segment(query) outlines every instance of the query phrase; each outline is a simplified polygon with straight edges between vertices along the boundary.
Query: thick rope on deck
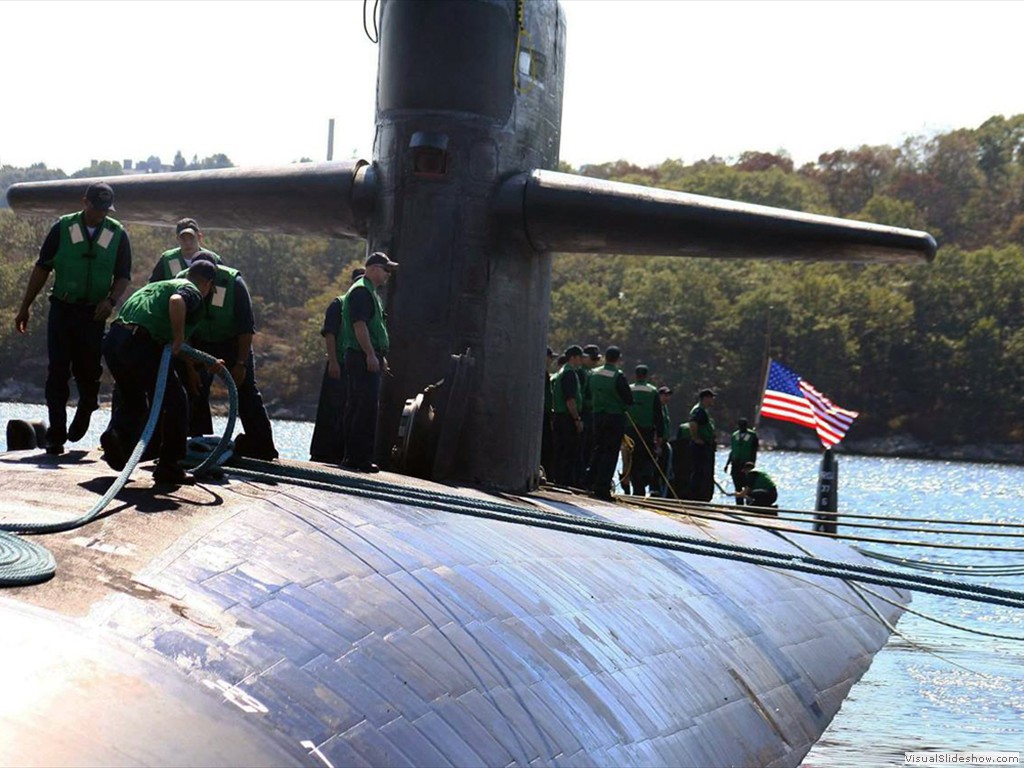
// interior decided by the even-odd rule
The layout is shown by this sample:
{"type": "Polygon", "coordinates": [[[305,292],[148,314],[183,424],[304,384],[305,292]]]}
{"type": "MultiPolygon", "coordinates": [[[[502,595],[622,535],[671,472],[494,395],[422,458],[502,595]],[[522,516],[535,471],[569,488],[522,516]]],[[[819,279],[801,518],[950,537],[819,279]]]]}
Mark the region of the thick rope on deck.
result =
{"type": "MultiPolygon", "coordinates": [[[[126,464],[111,486],[86,514],[75,519],[53,523],[27,522],[0,522],[0,563],[0,588],[42,582],[52,577],[56,569],[55,559],[47,550],[39,545],[28,543],[8,534],[15,533],[34,535],[61,532],[81,527],[94,520],[123,488],[136,468],[154,433],[159,419],[171,357],[171,344],[164,347],[157,375],[157,383],[148,419],[141,436],[126,464]],[[10,562],[2,558],[5,552],[10,552],[10,562]]],[[[231,376],[223,369],[217,372],[226,385],[229,395],[229,414],[225,430],[217,445],[193,471],[194,476],[202,476],[213,467],[229,445],[237,414],[237,389],[231,376]]],[[[208,364],[217,362],[216,358],[183,344],[181,349],[187,356],[208,364]]]]}
{"type": "Polygon", "coordinates": [[[237,459],[224,467],[225,472],[267,483],[281,482],[395,503],[411,505],[521,525],[525,525],[698,555],[722,558],[756,565],[878,585],[1024,609],[1024,592],[961,582],[902,572],[892,569],[713,541],[625,525],[604,520],[557,512],[540,511],[525,506],[476,498],[455,493],[405,486],[334,471],[282,465],[251,459],[237,459]]]}

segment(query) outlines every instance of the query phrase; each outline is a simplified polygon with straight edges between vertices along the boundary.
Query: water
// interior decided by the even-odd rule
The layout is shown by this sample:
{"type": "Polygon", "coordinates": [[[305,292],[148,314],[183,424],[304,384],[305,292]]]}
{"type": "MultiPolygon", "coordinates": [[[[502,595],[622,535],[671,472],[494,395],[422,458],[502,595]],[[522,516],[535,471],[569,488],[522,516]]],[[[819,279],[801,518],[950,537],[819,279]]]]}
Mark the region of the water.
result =
{"type": "MultiPolygon", "coordinates": [[[[850,695],[835,720],[803,763],[807,767],[902,765],[904,750],[970,751],[1024,751],[1024,676],[1020,673],[1024,642],[989,638],[907,614],[899,623],[900,636],[894,636],[850,695]]],[[[840,510],[863,514],[1024,524],[1024,467],[843,456],[840,462],[840,510]]],[[[915,593],[912,609],[970,629],[1024,637],[1024,611],[915,593]]],[[[780,507],[812,509],[819,456],[807,454],[765,451],[760,462],[780,486],[780,507]]],[[[1024,565],[1020,552],[967,552],[885,544],[863,545],[889,554],[936,561],[990,565],[1024,565]]],[[[282,457],[307,460],[312,423],[274,421],[275,440],[282,457]]],[[[0,425],[10,418],[46,420],[44,406],[0,403],[0,425]]],[[[1024,548],[1024,539],[951,535],[940,540],[955,543],[1024,548]]],[[[68,448],[95,447],[110,414],[97,411],[86,439],[68,448]]],[[[910,541],[932,538],[920,533],[861,530],[861,535],[910,541]]],[[[980,582],[1024,591],[1024,576],[980,582]]],[[[0,448],[6,450],[5,437],[0,430],[0,448]]],[[[214,419],[216,427],[223,428],[224,419],[214,419]]]]}

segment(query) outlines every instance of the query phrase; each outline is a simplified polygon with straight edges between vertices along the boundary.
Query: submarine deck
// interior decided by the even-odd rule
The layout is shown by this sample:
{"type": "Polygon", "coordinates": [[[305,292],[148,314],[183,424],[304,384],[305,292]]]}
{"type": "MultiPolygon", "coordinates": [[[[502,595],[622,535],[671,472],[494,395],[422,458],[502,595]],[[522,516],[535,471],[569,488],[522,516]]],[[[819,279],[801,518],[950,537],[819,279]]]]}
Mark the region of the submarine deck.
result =
{"type": "MultiPolygon", "coordinates": [[[[176,488],[156,485],[140,469],[103,514],[84,528],[35,538],[53,552],[59,568],[50,582],[0,591],[1,647],[12,662],[12,703],[0,706],[0,764],[605,765],[798,765],[890,633],[877,615],[895,623],[901,611],[843,581],[512,522],[454,514],[444,509],[293,484],[229,477],[176,488]]],[[[430,490],[688,536],[847,560],[861,558],[839,542],[734,526],[561,494],[541,493],[514,499],[382,473],[372,479],[393,489],[430,490]]],[[[96,452],[74,451],[57,458],[36,452],[0,453],[0,521],[58,521],[81,516],[115,479],[96,452]]],[[[905,604],[907,595],[880,588],[889,599],[905,604]]]]}

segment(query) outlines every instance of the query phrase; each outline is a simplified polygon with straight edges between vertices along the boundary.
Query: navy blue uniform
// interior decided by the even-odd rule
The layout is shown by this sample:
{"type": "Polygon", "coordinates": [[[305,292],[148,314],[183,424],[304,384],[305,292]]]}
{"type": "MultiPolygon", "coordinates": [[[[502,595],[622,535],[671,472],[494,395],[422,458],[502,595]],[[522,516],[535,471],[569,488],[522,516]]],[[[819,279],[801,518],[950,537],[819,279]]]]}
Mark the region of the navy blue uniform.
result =
{"type": "MultiPolygon", "coordinates": [[[[370,465],[373,460],[374,445],[383,362],[377,372],[368,371],[366,354],[360,349],[346,349],[343,365],[347,391],[344,420],[345,446],[345,464],[358,467],[370,465]]],[[[374,299],[365,287],[359,287],[348,293],[349,319],[353,326],[360,321],[369,325],[376,311],[374,299]]],[[[387,350],[375,350],[379,359],[387,350]]]]}
{"type": "MultiPolygon", "coordinates": [[[[310,446],[311,461],[339,463],[344,459],[344,415],[346,399],[346,378],[343,371],[338,379],[331,378],[328,371],[329,363],[325,363],[315,424],[310,446]]],[[[342,315],[342,302],[339,296],[328,305],[321,330],[321,336],[332,335],[337,339],[341,333],[342,315]]],[[[343,366],[344,361],[339,359],[339,365],[343,366]]]]}
{"type": "MultiPolygon", "coordinates": [[[[118,401],[112,412],[108,430],[114,430],[126,451],[137,443],[141,436],[156,390],[158,373],[164,344],[151,338],[144,328],[131,329],[120,322],[115,322],[103,342],[103,356],[117,385],[118,401]]],[[[178,461],[184,458],[188,420],[188,402],[184,387],[173,365],[169,369],[161,410],[161,431],[159,458],[161,466],[176,466],[178,461]]],[[[175,293],[185,301],[187,326],[203,308],[203,301],[197,291],[181,288],[175,293]]]]}
{"type": "MultiPolygon", "coordinates": [[[[238,336],[255,334],[255,322],[250,293],[242,277],[238,274],[235,278],[233,311],[236,335],[224,341],[213,342],[194,339],[192,343],[195,348],[224,361],[225,367],[229,371],[239,362],[245,363],[245,380],[238,387],[238,416],[244,431],[244,439],[241,434],[236,441],[236,453],[266,460],[278,458],[278,453],[274,445],[271,425],[262,397],[255,380],[255,359],[251,346],[245,361],[238,360],[238,336]]],[[[214,375],[204,368],[200,372],[200,390],[194,401],[195,414],[190,424],[190,434],[197,435],[213,433],[209,404],[209,394],[214,375]]]]}
{"type": "MultiPolygon", "coordinates": [[[[94,320],[96,304],[66,302],[51,294],[47,330],[48,371],[45,388],[50,428],[48,442],[63,443],[66,438],[66,408],[70,394],[69,379],[74,376],[79,395],[78,409],[88,413],[98,408],[98,395],[102,370],[101,357],[105,320],[94,320]]],[[[40,249],[36,266],[48,272],[52,271],[61,239],[60,225],[58,221],[51,228],[40,249]]],[[[131,249],[127,232],[122,231],[114,264],[114,280],[121,278],[131,280],[131,249]]],[[[93,240],[102,228],[97,226],[91,233],[83,226],[86,237],[93,240]]]]}

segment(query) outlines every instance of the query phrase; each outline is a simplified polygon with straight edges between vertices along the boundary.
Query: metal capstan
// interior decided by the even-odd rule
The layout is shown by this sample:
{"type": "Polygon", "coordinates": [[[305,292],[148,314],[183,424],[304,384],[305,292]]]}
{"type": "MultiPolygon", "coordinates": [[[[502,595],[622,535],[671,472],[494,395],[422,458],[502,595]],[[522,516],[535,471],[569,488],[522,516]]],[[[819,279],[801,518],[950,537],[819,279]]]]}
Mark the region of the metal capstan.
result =
{"type": "MultiPolygon", "coordinates": [[[[513,491],[527,490],[537,485],[552,252],[903,262],[933,259],[937,244],[925,233],[557,173],[566,34],[565,17],[556,0],[382,0],[375,139],[372,164],[364,160],[104,178],[117,189],[117,217],[128,222],[167,227],[185,212],[201,216],[205,229],[246,229],[291,234],[366,238],[369,250],[383,250],[402,265],[387,293],[391,372],[383,385],[376,451],[379,460],[409,474],[513,491]]],[[[75,208],[87,181],[65,180],[12,185],[8,202],[19,214],[55,216],[75,208]]]]}

